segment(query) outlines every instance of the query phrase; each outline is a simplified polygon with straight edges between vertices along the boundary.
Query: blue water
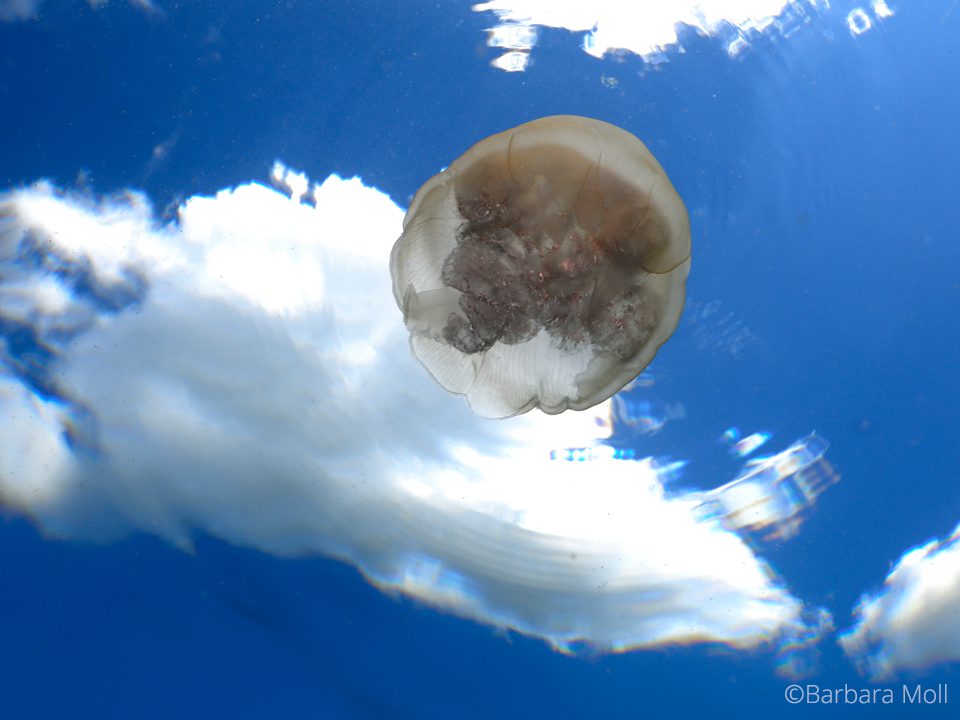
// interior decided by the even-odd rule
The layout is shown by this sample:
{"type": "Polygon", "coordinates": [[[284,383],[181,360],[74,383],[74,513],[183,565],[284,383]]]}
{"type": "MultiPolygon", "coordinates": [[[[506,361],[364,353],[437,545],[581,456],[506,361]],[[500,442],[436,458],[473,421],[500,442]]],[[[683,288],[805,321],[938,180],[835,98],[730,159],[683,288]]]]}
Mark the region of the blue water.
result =
{"type": "MultiPolygon", "coordinates": [[[[404,206],[422,183],[478,139],[536,117],[566,112],[600,118],[641,136],[667,170],[690,211],[695,254],[687,291],[690,304],[716,301],[751,338],[734,353],[722,341],[699,346],[694,317],[687,319],[653,364],[658,397],[684,401],[686,417],[642,441],[641,452],[691,460],[684,482],[705,485],[730,469],[716,438],[729,426],[773,433],[781,446],[814,430],[830,440],[829,458],[843,479],[820,498],[797,538],[762,549],[797,597],[829,609],[839,630],[849,627],[860,594],[880,587],[892,564],[911,546],[950,534],[960,518],[960,382],[960,288],[956,214],[960,103],[960,14],[954,1],[902,3],[893,16],[859,37],[848,32],[845,2],[791,36],[757,35],[743,55],[731,60],[716,40],[682,31],[684,51],[651,70],[634,54],[600,61],[581,52],[579,34],[543,29],[527,72],[507,74],[488,66],[495,53],[483,43],[492,18],[459,4],[261,2],[160,4],[156,14],[118,1],[95,10],[86,3],[47,0],[35,18],[0,25],[0,190],[48,178],[61,187],[80,185],[101,193],[139,187],[168,215],[182,199],[265,178],[277,158],[314,178],[357,175],[404,206]]],[[[0,717],[82,717],[757,717],[826,712],[824,708],[789,709],[769,654],[693,645],[577,659],[559,655],[539,640],[504,634],[374,590],[348,565],[321,558],[280,559],[201,536],[192,555],[143,534],[101,545],[44,538],[28,519],[8,510],[0,525],[0,717]]],[[[816,683],[868,687],[829,635],[821,641],[816,683]]],[[[944,663],[906,677],[929,686],[946,681],[960,704],[957,664],[944,663]]],[[[952,717],[955,708],[893,706],[886,714],[952,717]]]]}

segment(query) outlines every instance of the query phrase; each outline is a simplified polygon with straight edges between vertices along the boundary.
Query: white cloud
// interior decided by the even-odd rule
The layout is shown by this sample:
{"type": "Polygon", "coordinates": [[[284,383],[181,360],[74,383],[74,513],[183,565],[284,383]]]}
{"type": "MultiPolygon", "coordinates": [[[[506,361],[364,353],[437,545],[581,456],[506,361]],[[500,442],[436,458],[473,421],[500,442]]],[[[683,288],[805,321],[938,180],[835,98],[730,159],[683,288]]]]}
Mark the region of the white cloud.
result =
{"type": "Polygon", "coordinates": [[[856,609],[857,623],[839,639],[842,647],[862,671],[876,680],[886,679],[906,671],[918,671],[943,662],[960,661],[960,525],[950,537],[942,541],[931,541],[904,554],[886,578],[883,590],[863,596],[856,609]]]}
{"type": "MultiPolygon", "coordinates": [[[[560,28],[584,34],[583,48],[588,53],[599,58],[610,52],[629,51],[652,61],[660,60],[664,51],[679,44],[677,28],[681,23],[709,36],[718,36],[726,41],[728,54],[735,55],[746,45],[749,34],[773,29],[785,33],[808,22],[810,17],[829,8],[828,0],[690,0],[684,2],[624,2],[620,0],[597,0],[587,3],[576,0],[490,0],[473,6],[473,11],[494,13],[502,24],[490,30],[488,45],[504,48],[504,37],[535,36],[537,26],[560,28]],[[520,30],[524,28],[530,29],[525,36],[520,30]]],[[[511,46],[511,54],[523,53],[533,46],[528,44],[524,47],[511,46]]]]}
{"type": "MultiPolygon", "coordinates": [[[[649,461],[616,461],[599,452],[591,463],[550,460],[551,449],[590,446],[609,431],[609,408],[551,416],[534,413],[504,421],[478,419],[462,399],[445,394],[412,358],[388,277],[387,258],[401,227],[402,211],[377,190],[334,176],[312,191],[315,207],[256,183],[185,202],[176,221],[159,225],[146,198],[133,192],[100,201],[41,184],[0,195],[0,317],[10,331],[27,332],[46,355],[32,359],[14,344],[1,351],[0,501],[28,515],[52,537],[107,539],[132,531],[154,533],[188,549],[196,531],[275,554],[320,554],[350,561],[383,590],[402,592],[457,614],[544,638],[559,649],[586,643],[603,650],[670,643],[719,642],[747,648],[811,634],[802,606],[739,536],[699,509],[702,496],[666,496],[656,466],[649,461]]],[[[280,167],[273,177],[299,197],[306,187],[301,177],[280,167]]]]}

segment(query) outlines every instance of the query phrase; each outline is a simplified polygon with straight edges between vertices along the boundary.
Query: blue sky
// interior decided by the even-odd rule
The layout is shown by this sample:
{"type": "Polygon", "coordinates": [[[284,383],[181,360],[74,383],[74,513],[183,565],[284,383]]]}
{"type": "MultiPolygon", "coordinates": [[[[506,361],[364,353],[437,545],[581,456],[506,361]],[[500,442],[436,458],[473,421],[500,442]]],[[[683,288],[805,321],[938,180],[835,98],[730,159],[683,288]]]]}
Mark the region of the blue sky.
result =
{"type": "MultiPolygon", "coordinates": [[[[504,50],[486,45],[498,16],[459,5],[252,3],[237,7],[49,1],[0,4],[0,95],[13,110],[0,118],[0,408],[0,543],[4,548],[0,603],[8,620],[0,650],[0,686],[9,716],[211,714],[368,717],[553,713],[561,716],[714,713],[722,717],[784,712],[791,656],[808,671],[799,682],[828,687],[897,688],[897,714],[950,712],[902,703],[900,684],[950,685],[960,651],[954,604],[960,595],[958,490],[957,283],[952,174],[960,159],[954,136],[957,16],[951,3],[806,3],[773,10],[770,25],[729,4],[705,3],[700,34],[687,25],[657,48],[620,27],[666,28],[695,16],[615,18],[613,5],[546,17],[535,3],[512,5],[533,47],[516,49],[526,69],[509,73],[492,65],[504,50]],[[474,142],[525,120],[556,113],[584,114],[623,126],[647,142],[690,209],[694,248],[685,319],[623,405],[549,418],[534,413],[492,425],[438,388],[410,356],[385,267],[404,209],[419,186],[474,142]],[[826,457],[841,480],[806,502],[795,537],[770,540],[727,515],[703,519],[704,497],[750,470],[720,439],[730,427],[773,436],[755,455],[778,456],[813,431],[830,441],[826,457]],[[550,460],[550,451],[613,445],[637,459],[550,460]],[[595,564],[572,573],[571,547],[595,564]]],[[[790,520],[775,513],[760,518],[767,530],[790,520]]],[[[782,485],[758,484],[769,500],[782,485]]]]}

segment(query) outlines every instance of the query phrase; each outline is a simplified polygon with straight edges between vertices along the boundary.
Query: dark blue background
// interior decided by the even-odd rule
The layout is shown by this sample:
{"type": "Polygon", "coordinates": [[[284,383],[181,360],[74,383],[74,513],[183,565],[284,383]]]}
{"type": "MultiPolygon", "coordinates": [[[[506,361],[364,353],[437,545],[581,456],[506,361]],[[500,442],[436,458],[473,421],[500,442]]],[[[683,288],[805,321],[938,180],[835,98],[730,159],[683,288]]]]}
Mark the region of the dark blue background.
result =
{"type": "MultiPolygon", "coordinates": [[[[728,480],[731,469],[715,439],[730,425],[774,432],[777,449],[815,429],[833,442],[828,455],[844,479],[824,495],[797,539],[761,548],[800,598],[830,608],[842,629],[860,593],[878,586],[896,559],[912,545],[950,532],[959,520],[960,332],[957,227],[960,14],[946,2],[912,2],[864,36],[850,37],[843,2],[788,39],[758,36],[742,58],[730,60],[716,42],[685,32],[685,51],[654,70],[632,56],[601,62],[579,51],[577,35],[545,30],[527,73],[508,74],[492,69],[483,31],[491,21],[460,4],[334,3],[182,3],[153,17],[120,3],[95,11],[83,3],[48,0],[38,20],[0,26],[0,188],[48,177],[63,185],[87,184],[104,193],[128,186],[144,188],[162,211],[184,198],[265,177],[276,158],[316,178],[357,175],[405,204],[422,182],[479,138],[535,117],[557,113],[592,115],[626,127],[648,142],[691,209],[695,246],[690,301],[719,300],[756,338],[739,356],[698,347],[685,324],[654,362],[654,400],[684,402],[688,417],[637,443],[639,452],[690,459],[683,483],[706,487],[728,480]],[[172,140],[166,160],[152,160],[153,146],[172,140]],[[603,74],[619,79],[616,89],[599,82],[603,74]]],[[[0,528],[0,717],[462,717],[519,716],[752,717],[827,710],[787,707],[772,655],[696,647],[580,659],[564,658],[537,641],[509,636],[382,595],[346,566],[319,559],[281,560],[200,538],[195,556],[140,536],[106,548],[43,540],[25,520],[8,516],[0,528]]],[[[828,637],[816,680],[821,684],[864,684],[828,637]]],[[[955,679],[955,668],[939,667],[923,678],[928,683],[955,679]]],[[[922,708],[929,717],[949,708],[922,708]]]]}

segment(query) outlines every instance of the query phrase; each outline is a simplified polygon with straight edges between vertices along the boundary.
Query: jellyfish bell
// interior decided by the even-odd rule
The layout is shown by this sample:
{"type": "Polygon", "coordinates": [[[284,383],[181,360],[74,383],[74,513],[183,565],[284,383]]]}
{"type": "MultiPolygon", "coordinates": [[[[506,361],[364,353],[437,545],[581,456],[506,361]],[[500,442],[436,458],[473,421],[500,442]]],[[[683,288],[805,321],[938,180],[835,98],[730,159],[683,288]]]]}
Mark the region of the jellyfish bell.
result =
{"type": "Polygon", "coordinates": [[[529,122],[480,141],[419,189],[404,219],[403,232],[393,248],[390,263],[394,294],[408,328],[413,353],[445,390],[464,395],[477,415],[508,418],[536,407],[549,414],[589,408],[609,398],[639,374],[677,327],[683,304],[691,253],[689,221],[685,206],[656,159],[637,137],[607,122],[576,116],[551,116],[529,122]]]}

